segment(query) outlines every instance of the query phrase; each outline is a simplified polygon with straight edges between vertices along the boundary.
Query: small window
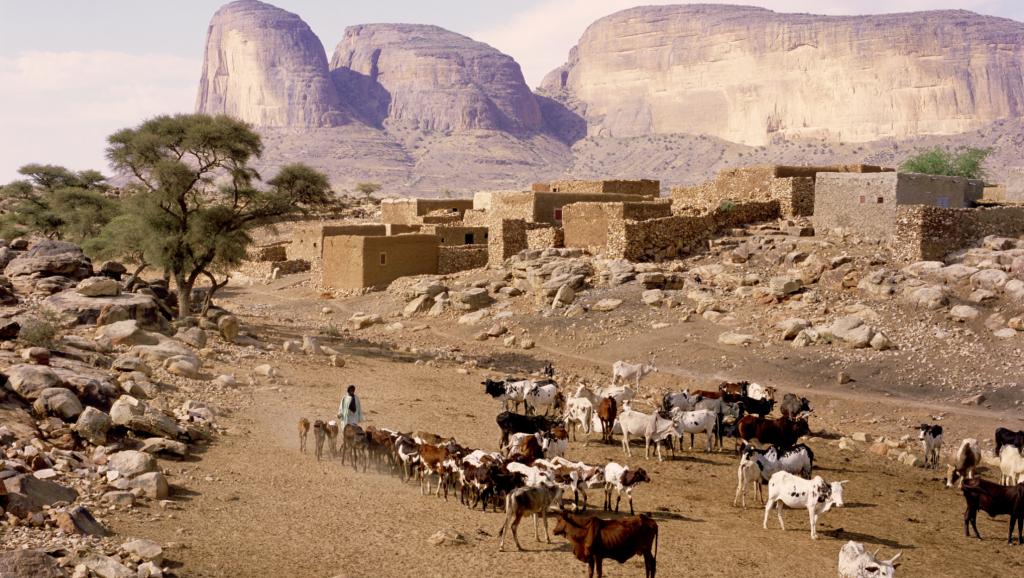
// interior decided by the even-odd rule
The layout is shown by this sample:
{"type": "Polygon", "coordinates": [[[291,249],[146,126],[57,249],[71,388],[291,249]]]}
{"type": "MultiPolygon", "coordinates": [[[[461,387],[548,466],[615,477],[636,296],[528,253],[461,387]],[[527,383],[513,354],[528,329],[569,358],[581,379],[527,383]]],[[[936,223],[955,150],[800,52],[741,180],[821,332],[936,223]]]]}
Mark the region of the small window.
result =
{"type": "Polygon", "coordinates": [[[882,197],[877,197],[876,202],[878,204],[883,204],[884,202],[884,198],[882,197]]]}
{"type": "Polygon", "coordinates": [[[865,204],[866,202],[866,197],[863,195],[862,194],[859,198],[859,203],[861,204],[865,204]]]}
{"type": "Polygon", "coordinates": [[[379,256],[379,261],[381,266],[385,266],[387,263],[387,256],[386,252],[381,252],[379,256]]]}
{"type": "Polygon", "coordinates": [[[560,208],[556,208],[558,209],[554,209],[554,220],[560,222],[562,221],[562,209],[560,208]]]}
{"type": "Polygon", "coordinates": [[[469,244],[474,244],[474,234],[472,233],[466,233],[465,236],[464,240],[464,244],[470,245],[469,244]]]}
{"type": "Polygon", "coordinates": [[[938,197],[937,200],[936,205],[941,208],[949,208],[949,198],[947,197],[938,197]]]}

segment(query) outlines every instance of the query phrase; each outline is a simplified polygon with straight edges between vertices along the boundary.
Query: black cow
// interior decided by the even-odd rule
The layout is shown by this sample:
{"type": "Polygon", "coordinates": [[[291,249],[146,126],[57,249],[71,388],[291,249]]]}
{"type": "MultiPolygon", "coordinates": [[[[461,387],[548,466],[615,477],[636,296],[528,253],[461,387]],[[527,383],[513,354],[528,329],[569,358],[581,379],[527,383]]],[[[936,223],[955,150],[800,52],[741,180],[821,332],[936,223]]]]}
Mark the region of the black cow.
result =
{"type": "Polygon", "coordinates": [[[499,443],[499,447],[507,447],[510,435],[518,433],[543,433],[549,430],[560,422],[556,420],[550,420],[543,416],[529,416],[506,411],[496,415],[496,422],[501,430],[501,438],[499,443]]]}
{"type": "Polygon", "coordinates": [[[1007,445],[1014,445],[1024,453],[1024,431],[1015,431],[1001,427],[995,430],[995,455],[999,456],[1002,446],[1007,445]]]}

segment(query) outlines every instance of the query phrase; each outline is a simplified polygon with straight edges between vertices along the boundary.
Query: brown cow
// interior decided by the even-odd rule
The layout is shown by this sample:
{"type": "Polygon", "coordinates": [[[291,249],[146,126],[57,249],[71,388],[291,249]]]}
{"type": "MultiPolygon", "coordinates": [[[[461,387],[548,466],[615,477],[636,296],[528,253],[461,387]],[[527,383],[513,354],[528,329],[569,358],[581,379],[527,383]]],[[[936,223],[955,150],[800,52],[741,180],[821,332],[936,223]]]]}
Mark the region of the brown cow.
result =
{"type": "Polygon", "coordinates": [[[418,446],[420,475],[421,493],[430,494],[430,475],[437,475],[439,480],[438,482],[437,495],[440,496],[441,488],[445,487],[445,499],[447,499],[446,470],[444,466],[444,461],[449,458],[450,453],[446,447],[440,447],[429,444],[421,444],[418,446]],[[426,488],[424,492],[424,483],[426,488]]]}
{"type": "Polygon", "coordinates": [[[315,454],[317,461],[320,461],[322,456],[324,443],[326,436],[326,423],[319,419],[314,422],[313,427],[315,442],[315,454]]]}
{"type": "Polygon", "coordinates": [[[368,463],[368,447],[367,436],[365,432],[360,426],[353,424],[346,424],[342,432],[344,444],[342,450],[342,463],[343,465],[347,453],[350,457],[353,468],[358,471],[358,464],[361,457],[363,460],[363,471],[366,471],[368,463]]]}
{"type": "Polygon", "coordinates": [[[597,408],[597,415],[602,427],[602,442],[611,443],[612,439],[612,433],[618,412],[617,402],[614,397],[608,396],[600,402],[597,408]]]}
{"type": "Polygon", "coordinates": [[[337,443],[339,432],[338,422],[335,420],[331,420],[327,422],[325,431],[327,438],[329,452],[332,458],[337,457],[338,450],[337,443]]]}
{"type": "Polygon", "coordinates": [[[780,447],[789,447],[797,443],[800,437],[810,433],[806,419],[795,420],[785,417],[774,419],[764,418],[751,415],[746,415],[737,422],[737,431],[740,438],[748,442],[755,441],[762,445],[774,445],[780,447]]]}
{"type": "Polygon", "coordinates": [[[303,417],[299,420],[298,424],[298,428],[300,439],[300,452],[304,453],[306,449],[308,435],[311,425],[308,419],[303,417]]]}
{"type": "Polygon", "coordinates": [[[655,578],[658,535],[658,526],[656,521],[644,514],[637,517],[628,517],[616,520],[605,520],[600,518],[577,515],[566,512],[561,512],[554,531],[555,536],[565,536],[571,544],[574,555],[581,561],[588,564],[588,578],[593,578],[595,567],[597,571],[597,578],[603,578],[603,560],[608,557],[622,564],[634,556],[643,555],[645,570],[645,578],[655,578]]]}
{"type": "Polygon", "coordinates": [[[508,462],[518,462],[531,467],[536,460],[545,457],[542,446],[536,435],[530,435],[520,440],[518,445],[510,451],[508,462]]]}

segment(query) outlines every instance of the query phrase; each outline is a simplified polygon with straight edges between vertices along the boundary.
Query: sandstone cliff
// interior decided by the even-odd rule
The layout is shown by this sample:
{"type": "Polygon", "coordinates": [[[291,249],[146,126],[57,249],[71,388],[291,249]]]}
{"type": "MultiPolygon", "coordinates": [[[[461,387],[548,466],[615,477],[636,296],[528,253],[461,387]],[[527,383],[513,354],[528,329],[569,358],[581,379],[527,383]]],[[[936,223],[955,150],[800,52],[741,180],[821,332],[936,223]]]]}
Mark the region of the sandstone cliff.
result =
{"type": "Polygon", "coordinates": [[[262,127],[299,127],[304,128],[336,126],[345,122],[346,116],[330,76],[323,44],[299,16],[255,0],[241,0],[223,6],[213,17],[209,26],[204,63],[196,106],[196,111],[214,114],[228,114],[262,127]]]}
{"type": "Polygon", "coordinates": [[[589,134],[619,137],[677,133],[707,134],[755,146],[785,137],[825,138],[831,141],[864,142],[889,137],[899,139],[925,134],[954,134],[976,129],[999,119],[1020,117],[1024,108],[1024,24],[958,10],[869,16],[838,17],[777,13],[759,8],[717,5],[679,5],[635,8],[610,15],[591,24],[570,54],[568,63],[546,76],[541,91],[573,106],[588,122],[589,134]]]}
{"type": "Polygon", "coordinates": [[[537,100],[525,83],[519,65],[510,57],[485,44],[435,26],[398,24],[370,24],[348,27],[331,60],[331,66],[342,93],[361,99],[359,107],[366,114],[384,115],[394,121],[427,131],[456,131],[470,129],[486,129],[513,132],[535,132],[545,128],[537,100]],[[376,83],[384,90],[373,90],[376,83]]]}

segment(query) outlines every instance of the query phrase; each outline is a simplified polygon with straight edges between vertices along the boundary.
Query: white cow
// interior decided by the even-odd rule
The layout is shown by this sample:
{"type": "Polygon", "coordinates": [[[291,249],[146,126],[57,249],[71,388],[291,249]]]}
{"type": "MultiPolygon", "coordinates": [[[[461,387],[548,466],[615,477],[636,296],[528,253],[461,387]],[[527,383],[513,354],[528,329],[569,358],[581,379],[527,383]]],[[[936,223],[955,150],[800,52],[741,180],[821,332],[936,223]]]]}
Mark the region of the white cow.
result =
{"type": "Polygon", "coordinates": [[[618,385],[620,381],[627,382],[631,380],[634,381],[634,386],[639,388],[640,380],[650,373],[658,371],[654,363],[654,359],[652,356],[651,363],[647,364],[634,364],[623,361],[617,361],[612,365],[613,381],[613,385],[618,385]]]}
{"type": "Polygon", "coordinates": [[[759,400],[774,400],[775,398],[776,388],[755,383],[749,383],[747,391],[747,397],[759,400]]]}
{"type": "Polygon", "coordinates": [[[896,562],[901,556],[902,552],[897,553],[894,557],[888,560],[880,560],[876,558],[878,550],[871,554],[867,553],[862,543],[849,541],[842,548],[839,554],[838,569],[840,578],[894,578],[896,562]]]}
{"type": "Polygon", "coordinates": [[[651,483],[650,478],[643,468],[633,470],[626,466],[610,461],[605,467],[604,473],[605,485],[605,508],[611,511],[611,495],[614,491],[617,495],[615,509],[617,513],[621,500],[622,494],[626,494],[629,500],[630,514],[634,515],[633,502],[633,489],[642,482],[651,483]]]}
{"type": "Polygon", "coordinates": [[[717,422],[717,415],[713,410],[704,409],[689,411],[681,411],[675,408],[672,413],[680,441],[685,433],[690,433],[690,449],[692,450],[694,446],[694,434],[702,432],[706,434],[707,438],[706,452],[710,452],[712,448],[712,444],[715,434],[715,429],[717,422]]]}
{"type": "Polygon", "coordinates": [[[524,482],[526,486],[537,486],[544,484],[556,485],[554,475],[546,469],[535,466],[527,466],[518,462],[511,462],[506,465],[506,468],[509,472],[522,474],[525,478],[524,482]]]}
{"type": "Polygon", "coordinates": [[[552,383],[534,383],[527,390],[524,395],[527,411],[539,415],[547,415],[552,412],[557,411],[561,400],[561,395],[558,389],[558,386],[552,383]]]}
{"type": "Polygon", "coordinates": [[[1015,485],[1021,481],[1024,481],[1024,456],[1016,446],[1012,445],[1004,445],[1001,449],[999,456],[1002,479],[1001,484],[1010,486],[1015,485]]]}
{"type": "Polygon", "coordinates": [[[756,485],[756,494],[760,502],[763,503],[761,484],[768,481],[775,472],[784,471],[806,478],[810,477],[812,471],[814,456],[812,450],[807,446],[802,444],[786,449],[780,456],[778,448],[771,446],[764,450],[758,449],[753,446],[743,443],[740,464],[738,470],[738,482],[733,506],[740,499],[745,509],[746,486],[752,483],[756,485]]]}
{"type": "Polygon", "coordinates": [[[943,439],[943,428],[938,425],[921,424],[919,427],[919,438],[921,442],[924,454],[924,467],[929,467],[933,468],[937,467],[943,439]]]}
{"type": "Polygon", "coordinates": [[[783,505],[792,508],[806,508],[809,514],[811,538],[817,539],[816,525],[818,517],[832,508],[843,506],[843,486],[847,481],[827,483],[820,475],[808,480],[783,471],[774,473],[769,482],[768,495],[764,513],[763,528],[767,529],[768,517],[772,508],[776,509],[781,528],[785,531],[782,513],[783,505]]]}
{"type": "Polygon", "coordinates": [[[594,415],[594,406],[588,398],[575,396],[567,399],[566,404],[566,410],[563,421],[567,430],[575,441],[576,437],[576,428],[580,426],[588,437],[591,432],[591,425],[594,415]]]}
{"type": "Polygon", "coordinates": [[[654,416],[633,410],[630,401],[624,402],[616,420],[616,425],[620,427],[622,432],[622,441],[623,449],[627,456],[631,457],[631,453],[629,445],[631,436],[644,437],[652,422],[654,416]]]}

